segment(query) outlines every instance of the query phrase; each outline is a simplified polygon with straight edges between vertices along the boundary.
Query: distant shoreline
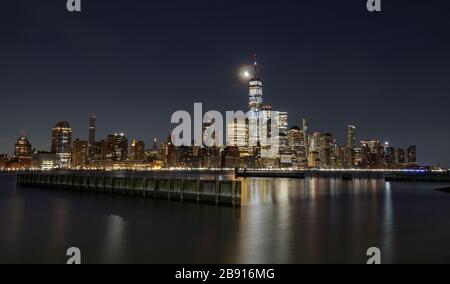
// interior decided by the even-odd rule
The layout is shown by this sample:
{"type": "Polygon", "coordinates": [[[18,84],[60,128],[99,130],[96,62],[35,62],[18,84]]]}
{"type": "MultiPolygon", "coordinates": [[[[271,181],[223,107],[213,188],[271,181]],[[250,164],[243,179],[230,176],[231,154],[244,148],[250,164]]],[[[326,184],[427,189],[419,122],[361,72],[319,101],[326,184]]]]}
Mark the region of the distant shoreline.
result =
{"type": "Polygon", "coordinates": [[[72,170],[62,171],[64,170],[42,171],[0,171],[3,174],[34,173],[46,173],[50,174],[67,173],[88,175],[102,173],[109,173],[113,174],[117,173],[134,174],[142,175],[143,174],[169,174],[187,175],[191,174],[220,175],[233,175],[237,178],[280,178],[295,179],[318,178],[340,179],[345,180],[371,179],[384,180],[387,182],[450,182],[450,171],[435,171],[415,169],[405,170],[397,170],[391,169],[381,170],[339,169],[310,169],[306,170],[280,169],[162,169],[158,170],[145,170],[141,171],[125,170],[98,170],[94,171],[72,170]]]}
{"type": "Polygon", "coordinates": [[[436,189],[436,191],[448,194],[450,194],[450,187],[446,188],[444,188],[436,189]]]}

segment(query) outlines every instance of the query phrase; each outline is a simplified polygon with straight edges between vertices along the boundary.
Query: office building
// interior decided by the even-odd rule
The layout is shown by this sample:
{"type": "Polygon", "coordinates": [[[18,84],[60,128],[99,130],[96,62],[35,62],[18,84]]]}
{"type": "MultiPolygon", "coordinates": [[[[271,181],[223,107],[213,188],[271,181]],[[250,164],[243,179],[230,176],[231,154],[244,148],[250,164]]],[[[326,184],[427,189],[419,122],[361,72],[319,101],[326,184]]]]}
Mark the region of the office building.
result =
{"type": "Polygon", "coordinates": [[[411,166],[416,166],[417,164],[417,156],[416,147],[417,146],[413,145],[409,147],[408,148],[407,152],[408,156],[408,164],[411,166]]]}
{"type": "Polygon", "coordinates": [[[33,154],[32,155],[32,164],[33,168],[40,170],[49,171],[54,169],[57,168],[57,158],[55,153],[47,152],[38,152],[33,154]]]}
{"type": "Polygon", "coordinates": [[[77,139],[73,142],[72,153],[72,160],[71,162],[72,168],[78,169],[82,168],[86,166],[88,162],[88,155],[89,143],[90,142],[77,139]]]}
{"type": "Polygon", "coordinates": [[[142,141],[133,140],[131,144],[131,160],[134,161],[145,161],[146,159],[145,143],[142,141]]]}
{"type": "Polygon", "coordinates": [[[72,129],[67,121],[57,123],[53,128],[52,133],[52,143],[51,152],[56,154],[57,160],[57,168],[68,168],[70,167],[72,148],[72,129]]]}
{"type": "Polygon", "coordinates": [[[95,152],[96,132],[96,115],[92,115],[90,118],[89,131],[89,142],[88,149],[89,147],[88,153],[88,157],[89,161],[95,160],[95,152]]]}
{"type": "Polygon", "coordinates": [[[405,150],[403,148],[399,148],[396,150],[395,157],[397,166],[405,166],[406,162],[406,157],[405,150]]]}
{"type": "Polygon", "coordinates": [[[126,136],[122,133],[121,134],[115,133],[117,134],[108,135],[106,139],[105,138],[106,146],[106,154],[105,156],[106,160],[113,161],[124,161],[128,160],[128,140],[126,136]]]}
{"type": "Polygon", "coordinates": [[[32,146],[27,138],[23,133],[18,139],[16,143],[15,144],[14,149],[13,160],[19,164],[20,164],[26,167],[31,165],[31,157],[33,150],[32,151],[32,146]]]}

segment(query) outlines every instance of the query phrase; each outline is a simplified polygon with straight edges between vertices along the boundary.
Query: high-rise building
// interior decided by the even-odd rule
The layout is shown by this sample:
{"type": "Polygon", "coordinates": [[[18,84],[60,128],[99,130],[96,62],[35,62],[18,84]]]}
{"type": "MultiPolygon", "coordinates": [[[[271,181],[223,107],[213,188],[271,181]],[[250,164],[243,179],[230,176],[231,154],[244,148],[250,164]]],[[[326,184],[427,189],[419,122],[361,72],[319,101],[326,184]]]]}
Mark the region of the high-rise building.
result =
{"type": "Polygon", "coordinates": [[[290,151],[294,152],[293,165],[296,167],[306,167],[307,165],[305,158],[305,151],[304,142],[303,131],[297,126],[293,126],[288,133],[288,143],[290,151]]]}
{"type": "Polygon", "coordinates": [[[106,160],[115,161],[126,161],[128,158],[128,140],[126,136],[122,133],[117,135],[117,133],[112,135],[108,135],[106,139],[106,160]]]}
{"type": "MultiPolygon", "coordinates": [[[[263,142],[265,138],[266,139],[271,139],[272,137],[272,107],[269,105],[264,105],[262,108],[260,115],[260,122],[259,120],[260,126],[259,132],[259,137],[263,142]]],[[[262,146],[266,146],[268,145],[264,145],[262,146]]]]}
{"type": "Polygon", "coordinates": [[[348,167],[346,164],[346,151],[347,147],[341,145],[335,144],[334,147],[334,156],[333,154],[334,159],[332,162],[332,166],[335,168],[344,168],[348,167]]]}
{"type": "Polygon", "coordinates": [[[356,127],[352,125],[349,125],[347,131],[347,147],[351,149],[354,149],[356,145],[356,127]]]}
{"type": "Polygon", "coordinates": [[[302,147],[303,143],[303,137],[301,129],[297,126],[293,126],[288,133],[288,144],[291,149],[295,151],[300,151],[300,147],[302,147]]]}
{"type": "Polygon", "coordinates": [[[396,151],[395,155],[396,163],[399,166],[404,166],[406,164],[406,160],[405,151],[403,148],[398,148],[396,151]]]}
{"type": "Polygon", "coordinates": [[[23,133],[18,139],[14,147],[14,151],[13,158],[19,160],[27,160],[31,159],[32,151],[32,146],[27,138],[23,133]]]}
{"type": "Polygon", "coordinates": [[[355,166],[362,167],[363,165],[364,160],[363,157],[363,151],[361,147],[357,147],[356,149],[355,147],[355,162],[351,167],[355,166]]]}
{"type": "Polygon", "coordinates": [[[302,121],[302,127],[304,143],[305,151],[305,160],[308,160],[308,153],[310,148],[309,141],[309,120],[306,118],[305,117],[302,121]]]}
{"type": "Polygon", "coordinates": [[[258,76],[257,70],[258,66],[258,64],[255,55],[254,68],[254,75],[252,79],[250,80],[249,85],[249,107],[250,111],[257,113],[257,112],[261,111],[263,104],[263,85],[262,81],[258,76]]]}
{"type": "Polygon", "coordinates": [[[410,145],[412,146],[408,147],[407,154],[408,152],[408,163],[410,166],[414,166],[417,165],[417,155],[416,146],[414,145],[410,145]]]}
{"type": "Polygon", "coordinates": [[[385,146],[384,153],[385,165],[389,168],[394,167],[396,163],[396,160],[395,149],[387,144],[385,146]]]}
{"type": "Polygon", "coordinates": [[[131,146],[131,160],[134,161],[141,161],[141,162],[146,160],[145,147],[145,143],[142,141],[133,140],[131,146]]]}
{"type": "Polygon", "coordinates": [[[325,168],[329,168],[332,164],[332,157],[334,153],[334,140],[332,134],[328,133],[324,133],[326,134],[321,134],[319,140],[319,153],[320,163],[321,167],[325,168]]]}
{"type": "Polygon", "coordinates": [[[308,166],[311,168],[318,168],[321,166],[321,162],[320,155],[319,151],[313,150],[314,151],[309,151],[308,156],[308,166]]]}
{"type": "Polygon", "coordinates": [[[228,128],[228,146],[234,147],[235,146],[239,147],[242,156],[249,156],[249,149],[248,151],[249,143],[249,121],[245,117],[239,118],[235,117],[234,120],[229,123],[228,128]]]}
{"type": "Polygon", "coordinates": [[[171,141],[173,140],[170,135],[167,138],[166,142],[162,144],[162,155],[163,163],[166,168],[172,168],[177,166],[177,153],[176,148],[172,143],[171,141]]]}
{"type": "Polygon", "coordinates": [[[72,129],[67,121],[57,123],[53,128],[52,135],[52,143],[51,152],[56,154],[57,162],[57,168],[66,168],[70,167],[72,143],[72,129]]]}
{"type": "Polygon", "coordinates": [[[278,112],[278,121],[279,137],[279,142],[280,150],[286,150],[286,149],[288,145],[288,138],[287,140],[288,134],[288,113],[286,112],[278,112]]]}
{"type": "Polygon", "coordinates": [[[193,147],[185,146],[180,146],[182,147],[178,147],[175,149],[177,157],[177,162],[176,167],[183,168],[192,168],[193,162],[193,147]]]}
{"type": "Polygon", "coordinates": [[[71,162],[72,168],[80,168],[85,167],[88,161],[88,145],[89,145],[88,141],[84,141],[77,139],[73,142],[72,153],[72,160],[71,162]]]}
{"type": "Polygon", "coordinates": [[[373,168],[379,168],[383,166],[383,154],[382,147],[380,141],[376,140],[364,140],[366,141],[361,141],[362,149],[362,156],[363,160],[362,164],[364,167],[373,168]]]}
{"type": "Polygon", "coordinates": [[[249,143],[251,147],[257,146],[260,142],[261,136],[261,132],[260,125],[262,118],[261,114],[263,107],[263,85],[262,81],[258,76],[257,70],[258,65],[255,54],[254,69],[254,74],[253,78],[249,82],[249,110],[248,114],[249,128],[249,143]]]}
{"type": "Polygon", "coordinates": [[[347,147],[345,151],[345,159],[344,166],[348,168],[353,168],[355,165],[355,157],[356,137],[356,127],[350,124],[347,128],[347,147]]]}
{"type": "Polygon", "coordinates": [[[90,117],[89,132],[89,143],[88,148],[89,146],[88,156],[90,161],[95,160],[95,152],[96,132],[96,116],[95,114],[90,117]]]}
{"type": "Polygon", "coordinates": [[[156,138],[154,138],[153,143],[151,149],[148,149],[146,152],[146,160],[149,162],[153,162],[157,161],[161,159],[161,151],[160,149],[156,138]]]}
{"type": "Polygon", "coordinates": [[[97,161],[102,161],[107,159],[106,156],[108,152],[107,144],[105,140],[100,140],[102,141],[95,142],[94,145],[94,160],[97,161]]]}

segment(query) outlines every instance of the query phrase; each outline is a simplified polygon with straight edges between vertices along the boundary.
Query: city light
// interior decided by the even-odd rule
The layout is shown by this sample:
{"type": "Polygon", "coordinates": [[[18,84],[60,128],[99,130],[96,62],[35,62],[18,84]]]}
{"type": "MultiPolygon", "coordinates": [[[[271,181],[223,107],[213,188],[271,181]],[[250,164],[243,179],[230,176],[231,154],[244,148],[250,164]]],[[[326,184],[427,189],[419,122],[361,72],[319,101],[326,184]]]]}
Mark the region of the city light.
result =
{"type": "Polygon", "coordinates": [[[286,112],[275,110],[264,100],[263,81],[260,77],[257,68],[256,56],[253,65],[242,66],[240,70],[241,77],[248,83],[248,111],[243,120],[226,118],[228,124],[219,129],[220,135],[211,140],[216,141],[224,138],[226,133],[227,139],[220,144],[205,144],[211,134],[210,130],[215,124],[202,121],[195,125],[195,137],[187,137],[187,143],[180,145],[171,140],[176,136],[171,135],[170,139],[158,143],[155,138],[151,147],[147,149],[144,141],[134,139],[130,141],[123,132],[116,132],[100,140],[96,139],[96,115],[91,115],[87,129],[89,140],[73,139],[70,124],[66,121],[59,122],[53,127],[51,141],[51,152],[34,151],[27,137],[22,133],[15,144],[13,157],[9,158],[6,154],[0,156],[0,167],[6,170],[29,169],[51,170],[56,169],[74,170],[139,171],[220,171],[238,169],[250,171],[271,172],[319,171],[332,173],[337,172],[370,172],[437,173],[443,169],[435,166],[426,168],[420,166],[417,160],[417,150],[415,144],[406,148],[396,147],[388,141],[383,143],[376,139],[357,139],[358,129],[354,124],[348,124],[345,143],[340,144],[332,134],[327,132],[311,131],[311,122],[305,118],[300,127],[295,125],[289,126],[290,115],[286,112]],[[252,125],[252,121],[271,121],[271,125],[258,124],[252,125]],[[264,137],[268,137],[271,132],[270,143],[264,143],[264,137]],[[195,145],[190,145],[191,141],[195,141],[195,145]],[[268,151],[272,155],[265,155],[268,151]]]}

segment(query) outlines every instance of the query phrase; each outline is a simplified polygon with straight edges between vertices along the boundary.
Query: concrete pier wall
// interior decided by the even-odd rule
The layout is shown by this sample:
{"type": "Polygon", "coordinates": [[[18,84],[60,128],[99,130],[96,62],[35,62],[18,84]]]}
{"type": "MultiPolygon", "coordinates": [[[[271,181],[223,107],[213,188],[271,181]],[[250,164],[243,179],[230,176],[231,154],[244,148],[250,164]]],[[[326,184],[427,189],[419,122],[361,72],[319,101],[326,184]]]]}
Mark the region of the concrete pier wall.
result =
{"type": "Polygon", "coordinates": [[[329,170],[307,170],[285,171],[270,171],[245,169],[243,170],[236,170],[235,173],[236,177],[242,177],[281,178],[303,179],[308,178],[327,178],[347,180],[360,179],[377,179],[384,180],[389,182],[398,181],[425,182],[450,182],[450,172],[412,171],[397,171],[385,170],[387,171],[367,170],[356,171],[348,170],[337,171],[329,170]]]}
{"type": "Polygon", "coordinates": [[[204,180],[166,179],[139,177],[122,177],[87,175],[55,174],[39,173],[25,173],[17,175],[17,185],[22,186],[55,188],[65,190],[73,190],[85,192],[90,192],[131,196],[146,198],[162,199],[174,201],[206,203],[239,207],[241,204],[241,196],[242,186],[240,181],[204,180]]]}

